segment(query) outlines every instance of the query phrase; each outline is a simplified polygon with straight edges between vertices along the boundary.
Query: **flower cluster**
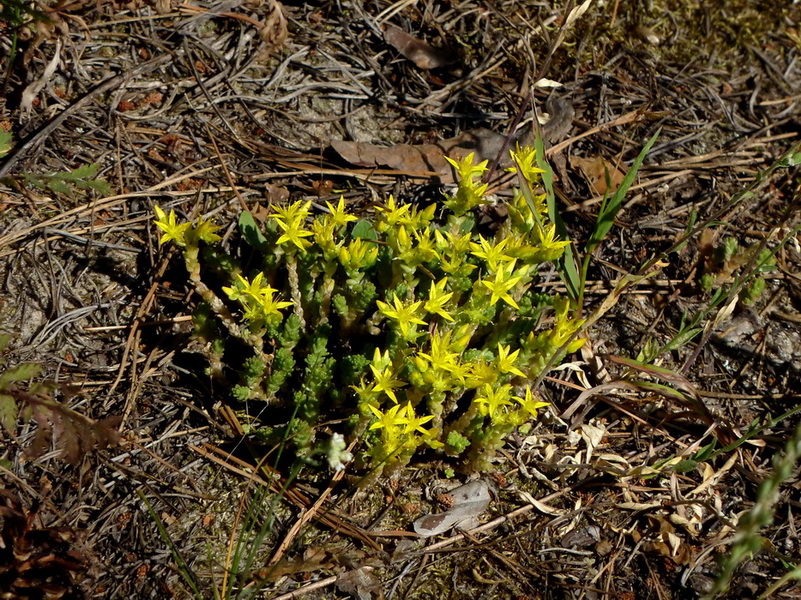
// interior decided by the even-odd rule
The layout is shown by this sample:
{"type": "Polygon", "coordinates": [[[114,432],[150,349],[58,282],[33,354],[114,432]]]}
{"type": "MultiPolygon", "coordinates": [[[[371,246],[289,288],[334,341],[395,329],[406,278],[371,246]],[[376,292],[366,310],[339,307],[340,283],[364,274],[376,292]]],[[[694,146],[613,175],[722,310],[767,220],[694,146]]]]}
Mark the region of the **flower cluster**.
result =
{"type": "MultiPolygon", "coordinates": [[[[162,242],[172,240],[200,263],[199,241],[208,246],[202,254],[205,306],[196,322],[197,333],[210,343],[212,372],[224,372],[224,363],[240,374],[233,395],[242,400],[258,399],[288,410],[267,413],[292,417],[263,422],[262,435],[292,440],[299,454],[312,457],[321,432],[344,420],[348,427],[335,433],[363,437],[363,451],[355,457],[376,473],[406,465],[416,453],[426,450],[461,457],[467,469],[484,469],[509,432],[530,422],[544,405],[530,383],[583,344],[576,336],[584,322],[572,315],[567,299],[535,291],[542,263],[559,259],[569,241],[557,239],[555,225],[548,220],[544,198],[533,194],[539,173],[532,149],[518,149],[511,154],[523,184],[509,203],[509,217],[492,232],[480,230],[472,209],[488,201],[487,186],[479,181],[487,162],[475,165],[472,154],[452,163],[459,187],[439,205],[404,204],[392,197],[361,219],[347,209],[344,199],[313,216],[310,202],[299,201],[274,210],[260,227],[247,212],[239,223],[250,248],[239,263],[221,250],[210,222],[176,224],[175,214],[157,210],[156,225],[164,232],[162,242]],[[250,346],[252,355],[234,365],[233,351],[225,352],[226,339],[234,336],[250,346]]],[[[200,272],[200,267],[186,259],[190,272],[200,272]]]]}

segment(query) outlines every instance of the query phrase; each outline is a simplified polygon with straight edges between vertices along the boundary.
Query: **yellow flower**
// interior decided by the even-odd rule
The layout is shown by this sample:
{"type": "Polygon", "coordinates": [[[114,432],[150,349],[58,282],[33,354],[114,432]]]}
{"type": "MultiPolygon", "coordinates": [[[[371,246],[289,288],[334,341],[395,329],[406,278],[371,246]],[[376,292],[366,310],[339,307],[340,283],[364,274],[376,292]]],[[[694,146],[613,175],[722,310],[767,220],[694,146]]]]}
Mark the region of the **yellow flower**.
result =
{"type": "Polygon", "coordinates": [[[472,254],[485,260],[490,271],[494,272],[502,262],[511,262],[515,258],[504,251],[510,240],[508,236],[496,244],[494,244],[484,238],[483,236],[479,235],[479,243],[471,242],[472,254]]]}
{"type": "Polygon", "coordinates": [[[517,397],[513,397],[514,400],[518,401],[522,408],[528,412],[531,417],[537,416],[537,409],[550,405],[549,403],[540,401],[534,399],[531,389],[527,386],[526,391],[525,399],[517,397]]]}
{"type": "MultiPolygon", "coordinates": [[[[262,286],[263,274],[261,271],[251,282],[240,274],[236,274],[236,280],[233,287],[223,287],[222,290],[228,295],[231,300],[237,300],[244,297],[258,298],[265,288],[262,286]]],[[[266,289],[270,289],[276,291],[268,285],[266,289]]]]}
{"type": "Polygon", "coordinates": [[[411,403],[407,402],[404,408],[405,416],[407,420],[404,433],[411,433],[416,431],[426,435],[430,434],[429,430],[423,429],[422,425],[433,419],[434,415],[429,415],[421,417],[417,417],[411,403]]]}
{"type": "Polygon", "coordinates": [[[518,310],[519,306],[508,292],[523,278],[520,276],[514,276],[511,272],[514,267],[515,262],[514,260],[506,265],[501,265],[496,272],[493,280],[482,279],[481,283],[490,290],[491,294],[490,304],[493,305],[500,299],[518,310]],[[509,273],[505,272],[508,266],[509,273]]]}
{"type": "Polygon", "coordinates": [[[405,414],[405,410],[398,404],[394,405],[384,413],[377,408],[370,404],[368,408],[379,419],[370,426],[370,430],[383,429],[389,430],[400,425],[407,425],[409,421],[405,414]],[[403,409],[404,413],[398,414],[403,409]]]}
{"type": "Polygon", "coordinates": [[[326,204],[330,212],[330,216],[333,224],[336,227],[340,227],[345,225],[349,222],[356,221],[358,218],[347,213],[344,203],[344,196],[341,196],[336,208],[330,203],[326,201],[326,204]]]}
{"type": "Polygon", "coordinates": [[[286,224],[278,219],[277,224],[285,231],[276,241],[279,245],[288,242],[290,242],[295,245],[298,249],[303,250],[311,246],[310,242],[301,238],[312,236],[313,232],[301,229],[303,224],[295,221],[286,224]]]}
{"type": "Polygon", "coordinates": [[[485,160],[475,166],[473,163],[476,153],[470,153],[458,162],[448,157],[444,159],[453,166],[459,176],[460,180],[472,182],[473,179],[481,176],[487,169],[488,160],[485,160]]]}
{"type": "Polygon", "coordinates": [[[413,225],[410,213],[410,206],[406,205],[398,206],[394,196],[390,195],[388,199],[385,207],[376,207],[376,210],[383,216],[377,229],[382,232],[393,229],[398,226],[413,225]]]}
{"type": "Polygon", "coordinates": [[[392,320],[397,321],[401,334],[404,339],[408,340],[416,337],[416,327],[413,325],[426,325],[426,322],[416,316],[423,302],[418,301],[406,306],[395,294],[393,302],[393,306],[381,301],[377,301],[376,304],[380,312],[392,320]]]}
{"type": "Polygon", "coordinates": [[[194,228],[193,234],[196,238],[208,243],[212,243],[223,239],[218,235],[216,233],[221,227],[213,223],[212,221],[199,218],[197,223],[194,228]]]}
{"type": "Polygon", "coordinates": [[[277,301],[273,295],[278,291],[267,284],[263,284],[263,273],[258,273],[251,282],[237,273],[233,287],[223,287],[222,289],[230,299],[239,301],[245,309],[244,317],[252,322],[260,319],[268,320],[272,316],[282,316],[279,310],[294,305],[288,301],[277,301]]]}
{"type": "Polygon", "coordinates": [[[496,361],[499,370],[503,373],[511,373],[525,378],[525,374],[521,370],[514,366],[514,364],[520,352],[519,349],[510,354],[509,355],[510,346],[505,347],[499,343],[498,346],[498,353],[496,361]]]}
{"type": "Polygon", "coordinates": [[[493,364],[481,361],[469,363],[466,383],[469,388],[476,388],[486,384],[492,384],[497,381],[498,375],[497,370],[493,364]]]}
{"type": "Polygon", "coordinates": [[[571,241],[558,241],[556,238],[556,225],[552,223],[545,228],[538,224],[535,229],[537,239],[538,238],[540,249],[545,252],[552,251],[558,252],[554,258],[558,258],[562,253],[564,247],[569,245],[571,241]]]}
{"type": "Polygon", "coordinates": [[[160,246],[170,240],[174,240],[179,246],[186,246],[186,233],[193,226],[189,222],[181,224],[176,224],[176,215],[174,210],[171,209],[168,217],[158,205],[154,207],[156,215],[154,222],[156,226],[166,233],[160,238],[159,242],[160,246]]]}
{"type": "Polygon", "coordinates": [[[493,389],[492,385],[486,384],[481,387],[480,392],[473,401],[478,405],[480,413],[485,416],[489,416],[492,420],[501,414],[501,407],[514,404],[510,400],[511,390],[511,386],[507,384],[501,386],[497,389],[493,389]]]}
{"type": "Polygon", "coordinates": [[[287,207],[283,208],[274,208],[275,212],[268,216],[274,219],[279,227],[283,230],[283,234],[276,240],[279,245],[289,242],[301,250],[304,250],[312,244],[302,238],[313,236],[313,232],[302,229],[309,213],[310,201],[302,205],[302,201],[298,201],[287,207]]]}
{"type": "Polygon", "coordinates": [[[509,172],[515,173],[519,171],[529,183],[534,182],[538,175],[545,172],[536,166],[536,149],[532,147],[526,147],[522,148],[518,145],[516,149],[509,152],[513,162],[517,166],[506,169],[509,172]]]}
{"type": "Polygon", "coordinates": [[[455,352],[450,351],[451,341],[451,331],[442,334],[438,331],[430,335],[430,348],[429,353],[418,351],[416,356],[412,360],[421,371],[427,371],[429,367],[426,362],[430,363],[430,367],[434,370],[439,370],[449,372],[456,370],[458,365],[459,354],[455,352]]]}
{"type": "Polygon", "coordinates": [[[378,248],[376,244],[357,238],[349,243],[347,247],[343,246],[338,249],[338,257],[340,262],[345,269],[349,271],[354,271],[370,267],[375,263],[378,255],[378,248]]]}
{"type": "Polygon", "coordinates": [[[452,292],[445,293],[445,288],[448,279],[446,276],[437,283],[432,283],[429,292],[429,298],[424,305],[425,310],[433,314],[437,314],[448,321],[454,321],[453,317],[445,311],[444,306],[453,296],[452,292]]]}
{"type": "Polygon", "coordinates": [[[377,392],[384,392],[391,398],[393,402],[397,404],[398,400],[394,390],[407,385],[403,381],[395,379],[391,367],[385,367],[380,369],[371,364],[370,368],[373,373],[376,382],[373,384],[372,391],[377,392]]]}

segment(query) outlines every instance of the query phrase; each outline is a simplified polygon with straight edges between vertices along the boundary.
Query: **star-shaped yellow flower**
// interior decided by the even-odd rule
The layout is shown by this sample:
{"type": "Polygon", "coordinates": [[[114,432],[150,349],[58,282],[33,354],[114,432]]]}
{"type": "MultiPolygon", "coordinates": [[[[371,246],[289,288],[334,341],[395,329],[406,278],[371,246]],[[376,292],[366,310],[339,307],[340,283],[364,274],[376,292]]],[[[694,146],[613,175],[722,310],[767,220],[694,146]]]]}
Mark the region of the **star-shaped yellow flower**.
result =
{"type": "Polygon", "coordinates": [[[500,342],[498,345],[498,354],[496,360],[497,368],[503,373],[511,373],[525,378],[525,374],[519,369],[515,365],[516,360],[520,352],[519,349],[510,354],[509,354],[511,347],[509,346],[504,347],[500,342]]]}
{"type": "Polygon", "coordinates": [[[436,283],[432,283],[429,292],[429,298],[424,305],[425,310],[430,313],[437,314],[448,321],[454,321],[454,319],[444,308],[445,304],[454,296],[452,292],[445,292],[445,287],[449,278],[445,277],[436,283]]]}
{"type": "Polygon", "coordinates": [[[159,239],[159,246],[170,240],[174,240],[179,246],[186,246],[186,233],[192,226],[190,222],[179,224],[176,221],[176,215],[174,210],[171,209],[168,217],[158,205],[154,207],[156,215],[154,222],[156,226],[166,233],[159,239]]]}
{"type": "Polygon", "coordinates": [[[406,305],[395,295],[393,301],[393,306],[381,301],[377,301],[376,304],[380,312],[392,320],[397,321],[402,337],[408,340],[415,337],[416,329],[415,325],[426,325],[426,322],[416,316],[423,302],[419,301],[406,305]]]}
{"type": "Polygon", "coordinates": [[[481,282],[491,293],[490,305],[493,305],[500,299],[516,309],[520,309],[518,304],[508,292],[523,278],[520,276],[513,276],[512,272],[515,262],[514,260],[506,264],[500,265],[493,280],[482,279],[481,282]]]}
{"type": "Polygon", "coordinates": [[[348,214],[345,208],[344,201],[344,196],[341,196],[337,206],[335,207],[330,203],[326,201],[326,204],[330,212],[330,217],[332,222],[335,227],[340,227],[345,225],[350,222],[359,220],[355,216],[348,214]]]}

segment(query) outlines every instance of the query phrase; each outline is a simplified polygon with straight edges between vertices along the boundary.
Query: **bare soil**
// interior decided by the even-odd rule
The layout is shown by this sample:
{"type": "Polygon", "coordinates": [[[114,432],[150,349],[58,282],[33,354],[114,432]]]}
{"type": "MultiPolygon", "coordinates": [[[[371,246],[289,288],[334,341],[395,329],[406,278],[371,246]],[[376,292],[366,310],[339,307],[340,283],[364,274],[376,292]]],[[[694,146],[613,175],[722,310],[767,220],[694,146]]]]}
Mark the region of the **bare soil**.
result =
{"type": "MultiPolygon", "coordinates": [[[[212,598],[227,585],[260,598],[608,598],[637,599],[697,598],[708,592],[734,539],[737,519],[753,505],[759,485],[800,420],[793,410],[801,406],[801,263],[797,170],[770,169],[799,139],[801,84],[801,5],[777,0],[595,2],[572,24],[567,17],[574,3],[426,0],[420,3],[324,1],[283,5],[289,37],[275,38],[274,2],[35,2],[38,12],[24,24],[0,23],[0,128],[13,134],[15,146],[0,164],[0,329],[12,339],[3,355],[6,365],[39,362],[62,405],[120,432],[121,439],[67,461],[57,438],[43,451],[36,435],[44,423],[20,418],[15,431],[0,431],[0,587],[9,585],[11,569],[30,580],[30,589],[0,589],[0,597],[187,598],[193,596],[180,570],[193,572],[200,597],[212,598]],[[437,495],[447,483],[445,463],[418,464],[370,488],[357,488],[359,473],[348,472],[297,533],[293,527],[331,483],[330,473],[305,472],[285,494],[262,498],[256,525],[271,525],[252,571],[230,583],[224,577],[230,547],[250,506],[260,501],[248,469],[260,460],[236,433],[238,414],[225,408],[229,398],[203,376],[203,357],[190,336],[194,298],[173,252],[160,248],[152,223],[153,205],[233,223],[243,203],[255,213],[287,199],[346,200],[361,208],[393,194],[407,202],[435,198],[450,175],[431,166],[447,151],[473,150],[493,162],[507,140],[531,140],[535,115],[541,115],[565,222],[579,246],[592,230],[609,172],[625,171],[650,136],[661,130],[615,225],[590,266],[585,311],[609,308],[588,333],[591,343],[569,368],[551,372],[542,389],[552,405],[526,434],[513,435],[490,477],[499,491],[478,529],[421,541],[408,527],[420,515],[441,510],[437,495]],[[719,276],[714,287],[732,284],[737,274],[709,261],[714,247],[726,237],[779,251],[759,300],[724,315],[698,283],[704,271],[719,276]],[[691,406],[649,389],[619,384],[651,377],[624,362],[669,341],[699,312],[702,334],[660,356],[658,363],[698,393],[691,406]],[[112,193],[75,189],[69,194],[34,186],[29,176],[72,170],[95,163],[112,193]],[[616,282],[663,252],[659,272],[611,301],[616,282]],[[416,37],[423,66],[388,41],[389,25],[416,37]],[[713,442],[729,449],[684,470],[675,464],[713,442]],[[675,244],[696,223],[706,225],[680,247],[675,244]],[[562,85],[532,88],[543,77],[562,85]]],[[[761,549],[739,567],[726,598],[801,597],[796,580],[785,577],[801,559],[795,514],[800,505],[796,471],[783,484],[773,524],[763,529],[761,549]]],[[[510,189],[498,168],[490,188],[502,201],[510,189]]]]}

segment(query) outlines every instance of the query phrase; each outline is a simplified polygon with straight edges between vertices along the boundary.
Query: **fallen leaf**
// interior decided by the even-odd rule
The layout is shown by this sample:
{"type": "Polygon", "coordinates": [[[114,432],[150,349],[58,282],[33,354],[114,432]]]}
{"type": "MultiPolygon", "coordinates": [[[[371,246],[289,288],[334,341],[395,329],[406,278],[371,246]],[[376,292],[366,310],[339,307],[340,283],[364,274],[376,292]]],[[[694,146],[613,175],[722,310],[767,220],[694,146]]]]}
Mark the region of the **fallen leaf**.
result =
{"type": "Polygon", "coordinates": [[[276,0],[267,3],[263,20],[258,32],[260,37],[266,43],[266,53],[270,54],[282,46],[286,40],[288,31],[286,19],[283,13],[282,4],[276,0]]]}
{"type": "Polygon", "coordinates": [[[545,78],[541,78],[534,83],[532,87],[539,88],[558,88],[564,85],[560,82],[545,78]]]}
{"type": "MultiPolygon", "coordinates": [[[[489,129],[480,128],[441,141],[435,144],[398,144],[390,146],[365,142],[333,141],[330,147],[350,164],[367,167],[387,167],[411,176],[423,177],[440,176],[443,183],[454,183],[453,168],[443,157],[447,156],[458,161],[471,153],[475,154],[475,162],[480,162],[484,160],[493,161],[500,152],[506,137],[489,129]]],[[[514,148],[515,142],[525,146],[528,133],[521,130],[515,138],[511,140],[509,147],[514,148]]],[[[506,167],[511,163],[507,154],[500,162],[500,167],[506,167]]]]}
{"type": "Polygon", "coordinates": [[[56,37],[56,41],[53,56],[46,66],[41,76],[26,86],[22,93],[20,104],[20,109],[22,113],[29,113],[36,104],[35,101],[39,99],[39,94],[53,77],[60,62],[61,50],[61,39],[56,37]]]}
{"type": "Polygon", "coordinates": [[[560,515],[565,514],[563,510],[546,504],[536,499],[528,492],[521,490],[516,490],[523,500],[531,504],[535,508],[544,514],[555,515],[560,515]]]}
{"type": "Polygon", "coordinates": [[[591,460],[592,454],[594,450],[601,442],[606,432],[606,428],[602,426],[598,426],[589,424],[580,425],[580,434],[586,445],[586,457],[585,462],[589,463],[591,460]]]}
{"type": "Polygon", "coordinates": [[[358,600],[378,600],[384,598],[379,580],[373,575],[371,567],[362,567],[341,574],[337,578],[337,588],[344,593],[350,594],[358,600]]]}
{"type": "Polygon", "coordinates": [[[319,197],[326,196],[330,195],[334,187],[334,182],[328,179],[312,181],[312,186],[314,194],[319,197]]]}
{"type": "Polygon", "coordinates": [[[419,68],[427,70],[443,67],[455,62],[455,54],[449,50],[432,46],[424,41],[417,38],[397,27],[390,25],[385,30],[385,40],[403,56],[414,63],[419,68]]]}
{"type": "Polygon", "coordinates": [[[454,527],[458,526],[463,529],[470,529],[477,521],[478,516],[484,512],[492,498],[489,485],[485,480],[475,480],[448,492],[448,496],[452,498],[452,506],[447,511],[424,516],[416,520],[413,525],[414,531],[424,537],[429,537],[442,534],[454,527]]]}
{"type": "Polygon", "coordinates": [[[598,195],[602,195],[614,193],[621,184],[625,176],[625,172],[602,157],[598,156],[593,158],[585,158],[573,156],[571,159],[572,163],[580,168],[584,175],[593,192],[598,195]]]}

